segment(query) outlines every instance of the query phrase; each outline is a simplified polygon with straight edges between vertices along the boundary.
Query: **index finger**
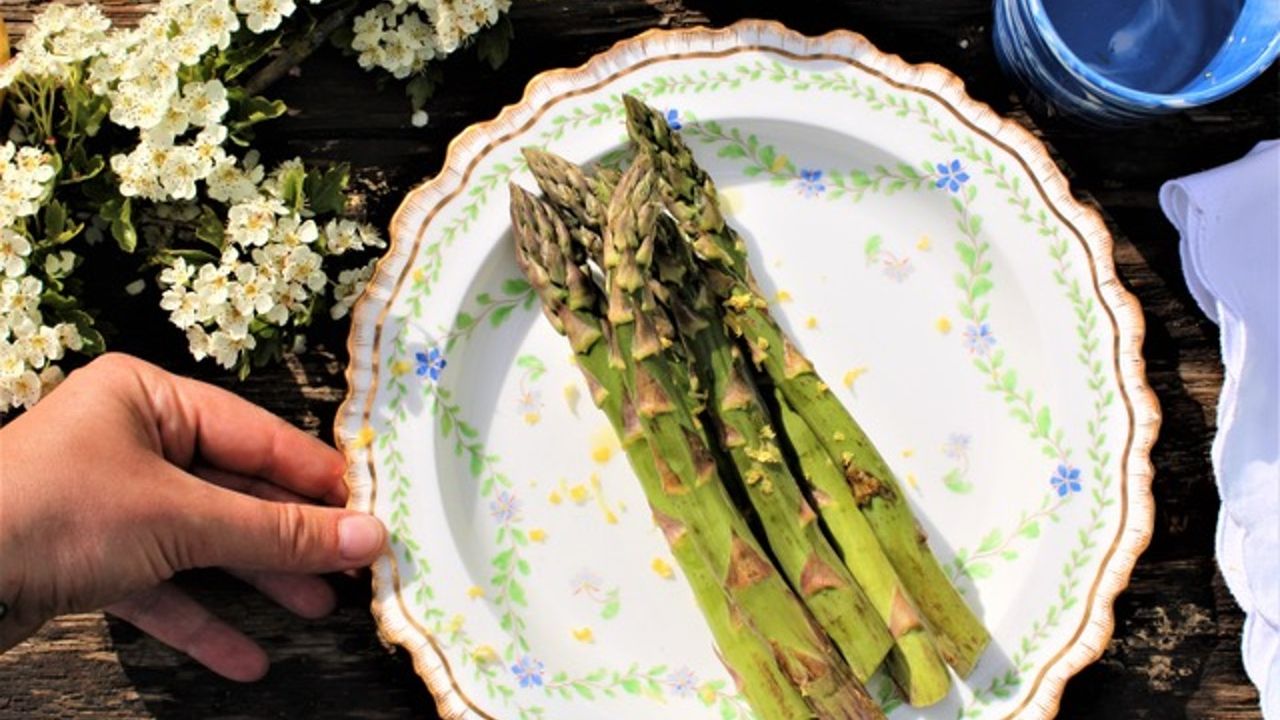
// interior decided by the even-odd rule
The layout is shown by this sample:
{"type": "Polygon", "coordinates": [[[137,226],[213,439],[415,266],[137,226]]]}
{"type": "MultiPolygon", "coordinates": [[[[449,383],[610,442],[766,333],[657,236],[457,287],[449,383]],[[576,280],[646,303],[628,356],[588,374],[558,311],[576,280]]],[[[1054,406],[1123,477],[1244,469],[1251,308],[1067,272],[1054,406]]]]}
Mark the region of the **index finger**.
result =
{"type": "Polygon", "coordinates": [[[336,505],[346,504],[347,489],[343,479],[346,461],[340,452],[268,411],[218,387],[192,379],[169,374],[154,366],[147,366],[151,376],[146,384],[153,405],[152,409],[166,457],[188,467],[198,455],[204,462],[225,470],[267,480],[295,492],[336,505]]]}

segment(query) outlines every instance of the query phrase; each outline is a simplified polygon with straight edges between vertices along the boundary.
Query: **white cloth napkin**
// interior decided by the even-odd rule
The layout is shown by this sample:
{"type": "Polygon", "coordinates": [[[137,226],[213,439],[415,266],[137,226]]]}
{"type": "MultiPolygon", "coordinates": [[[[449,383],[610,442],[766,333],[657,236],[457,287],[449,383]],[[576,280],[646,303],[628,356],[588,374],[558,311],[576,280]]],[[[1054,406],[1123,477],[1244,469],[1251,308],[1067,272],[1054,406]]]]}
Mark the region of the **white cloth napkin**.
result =
{"type": "Polygon", "coordinates": [[[1165,183],[1160,192],[1161,208],[1181,233],[1181,256],[1189,289],[1204,312],[1220,326],[1225,377],[1218,409],[1218,432],[1212,444],[1211,457],[1222,501],[1217,538],[1217,557],[1228,586],[1247,615],[1243,630],[1242,651],[1246,672],[1259,689],[1264,718],[1280,719],[1280,139],[1261,143],[1239,161],[1165,183]]]}

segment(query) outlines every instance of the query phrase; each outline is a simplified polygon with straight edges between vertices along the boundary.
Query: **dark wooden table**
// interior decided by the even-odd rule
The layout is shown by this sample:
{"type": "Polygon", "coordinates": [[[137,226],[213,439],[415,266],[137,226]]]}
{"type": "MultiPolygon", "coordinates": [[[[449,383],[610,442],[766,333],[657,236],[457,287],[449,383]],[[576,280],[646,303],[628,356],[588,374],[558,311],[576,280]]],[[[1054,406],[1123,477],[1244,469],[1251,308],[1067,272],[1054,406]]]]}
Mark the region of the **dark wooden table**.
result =
{"type": "MultiPolygon", "coordinates": [[[[1222,103],[1133,130],[1098,132],[1025,112],[1018,95],[999,71],[992,52],[990,0],[843,0],[772,2],[737,0],[518,0],[512,14],[516,33],[511,59],[496,73],[467,58],[446,63],[446,87],[428,106],[432,121],[424,130],[410,127],[404,99],[396,85],[380,89],[349,60],[324,50],[272,90],[296,110],[263,133],[261,145],[272,156],[344,160],[355,166],[375,220],[385,223],[405,190],[439,170],[449,138],[518,99],[528,78],[545,69],[576,65],[615,42],[649,28],[726,23],[745,17],[775,18],[807,34],[848,27],[911,62],[938,62],[963,78],[971,95],[1025,124],[1048,143],[1079,195],[1100,205],[1114,234],[1120,276],[1142,301],[1147,325],[1147,373],[1163,407],[1164,425],[1154,452],[1158,509],[1154,538],[1133,574],[1131,587],[1116,601],[1116,632],[1103,658],[1069,682],[1061,712],[1066,718],[1258,718],[1257,697],[1238,659],[1242,615],[1223,584],[1212,557],[1218,501],[1208,457],[1222,372],[1216,327],[1199,312],[1184,285],[1174,232],[1157,209],[1156,193],[1161,181],[1238,158],[1258,140],[1280,134],[1280,79],[1274,71],[1222,103]]],[[[199,573],[183,581],[218,613],[239,624],[268,648],[274,669],[260,684],[238,685],[221,680],[122,623],[93,613],[59,618],[32,639],[0,657],[0,717],[300,717],[435,718],[433,702],[405,658],[380,646],[370,614],[368,579],[336,578],[342,604],[331,618],[310,622],[293,617],[231,580],[214,573],[199,573]]],[[[321,327],[313,349],[239,384],[180,355],[182,340],[153,307],[155,298],[137,299],[136,323],[124,329],[115,347],[228,387],[326,439],[344,391],[345,324],[321,327]]],[[[16,36],[38,3],[28,0],[0,0],[0,11],[16,36]]],[[[137,17],[127,0],[106,3],[117,18],[137,17]]]]}

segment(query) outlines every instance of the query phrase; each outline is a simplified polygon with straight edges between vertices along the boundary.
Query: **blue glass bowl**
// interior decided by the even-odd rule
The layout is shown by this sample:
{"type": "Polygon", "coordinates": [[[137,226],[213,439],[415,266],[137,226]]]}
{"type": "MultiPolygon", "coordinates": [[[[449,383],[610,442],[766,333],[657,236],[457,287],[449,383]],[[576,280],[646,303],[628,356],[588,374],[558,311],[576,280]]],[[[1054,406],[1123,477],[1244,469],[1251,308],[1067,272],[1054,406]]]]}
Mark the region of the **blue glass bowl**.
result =
{"type": "Polygon", "coordinates": [[[995,0],[994,42],[998,59],[1005,71],[1033,91],[1035,100],[1054,111],[1101,124],[1128,124],[1210,103],[1239,89],[1265,71],[1280,53],[1280,0],[995,0]]]}

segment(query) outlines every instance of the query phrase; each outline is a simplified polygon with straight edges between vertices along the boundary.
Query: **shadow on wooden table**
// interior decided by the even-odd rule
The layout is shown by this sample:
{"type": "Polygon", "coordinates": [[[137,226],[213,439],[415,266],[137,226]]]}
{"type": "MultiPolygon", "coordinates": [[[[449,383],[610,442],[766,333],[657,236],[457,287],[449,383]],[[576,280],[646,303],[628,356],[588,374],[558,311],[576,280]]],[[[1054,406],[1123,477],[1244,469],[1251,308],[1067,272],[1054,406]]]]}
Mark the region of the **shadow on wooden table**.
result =
{"type": "Polygon", "coordinates": [[[256,683],[242,684],[224,680],[119,620],[108,620],[109,633],[121,667],[149,714],[160,720],[234,717],[381,718],[435,718],[434,703],[403,652],[390,653],[381,646],[369,612],[369,582],[366,574],[356,579],[336,576],[333,580],[339,599],[338,610],[327,618],[311,622],[292,615],[249,588],[221,573],[202,571],[179,578],[179,584],[192,591],[221,617],[241,629],[267,649],[272,665],[267,677],[256,683]]]}

